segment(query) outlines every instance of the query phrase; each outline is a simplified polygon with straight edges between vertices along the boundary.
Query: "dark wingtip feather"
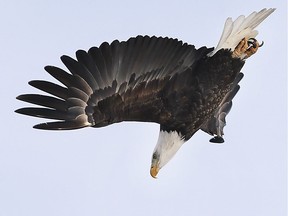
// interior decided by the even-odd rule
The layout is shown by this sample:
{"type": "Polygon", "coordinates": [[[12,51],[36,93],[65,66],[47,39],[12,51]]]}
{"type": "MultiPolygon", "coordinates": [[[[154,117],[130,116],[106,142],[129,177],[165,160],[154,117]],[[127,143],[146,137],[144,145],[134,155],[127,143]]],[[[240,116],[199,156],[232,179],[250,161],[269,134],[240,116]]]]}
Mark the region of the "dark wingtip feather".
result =
{"type": "MultiPolygon", "coordinates": [[[[80,118],[79,118],[75,120],[68,120],[51,122],[41,123],[33,126],[33,128],[37,129],[46,130],[68,130],[84,128],[85,127],[90,126],[86,121],[80,118]]],[[[45,116],[39,116],[39,113],[35,112],[36,111],[40,109],[36,108],[21,108],[14,111],[16,113],[26,115],[37,117],[44,117],[45,119],[45,116]]],[[[49,116],[47,117],[51,119],[54,117],[49,116]]],[[[39,111],[38,112],[42,111],[43,109],[39,111]]],[[[57,119],[57,118],[53,118],[55,119],[57,119]]]]}
{"type": "Polygon", "coordinates": [[[33,94],[22,94],[24,95],[20,95],[16,98],[19,100],[37,105],[58,110],[59,111],[66,111],[67,107],[67,106],[64,100],[61,100],[57,98],[43,95],[33,94]]]}
{"type": "MultiPolygon", "coordinates": [[[[21,111],[22,108],[19,109],[15,110],[14,111],[14,112],[19,114],[23,114],[21,111]]],[[[15,98],[18,99],[18,97],[15,98]]]]}
{"type": "Polygon", "coordinates": [[[21,101],[25,101],[26,103],[25,99],[26,95],[24,94],[17,96],[16,99],[21,101]]]}
{"type": "Polygon", "coordinates": [[[75,121],[71,120],[73,121],[63,121],[51,122],[41,123],[33,126],[33,128],[37,129],[46,130],[67,130],[78,129],[83,128],[88,126],[87,124],[83,124],[83,122],[81,121],[75,121]]]}
{"type": "Polygon", "coordinates": [[[49,82],[47,81],[37,80],[33,80],[29,82],[29,86],[30,85],[36,88],[45,92],[53,95],[60,98],[65,99],[67,98],[69,93],[68,94],[68,89],[54,83],[49,82]]]}
{"type": "Polygon", "coordinates": [[[73,78],[71,74],[70,74],[64,70],[60,68],[53,66],[45,66],[44,69],[52,76],[64,85],[67,86],[67,87],[72,85],[73,87],[73,78]]]}
{"type": "Polygon", "coordinates": [[[21,108],[15,111],[17,113],[30,116],[44,118],[62,120],[66,120],[71,119],[75,117],[72,113],[68,113],[64,111],[61,111],[47,108],[29,107],[24,107],[26,108],[21,108]]]}
{"type": "MultiPolygon", "coordinates": [[[[41,124],[34,125],[33,128],[36,129],[48,130],[48,128],[44,126],[48,124],[46,123],[39,123],[41,124]]],[[[52,130],[51,128],[50,130],[52,130]]],[[[55,130],[56,130],[56,129],[55,128],[55,130]]]]}

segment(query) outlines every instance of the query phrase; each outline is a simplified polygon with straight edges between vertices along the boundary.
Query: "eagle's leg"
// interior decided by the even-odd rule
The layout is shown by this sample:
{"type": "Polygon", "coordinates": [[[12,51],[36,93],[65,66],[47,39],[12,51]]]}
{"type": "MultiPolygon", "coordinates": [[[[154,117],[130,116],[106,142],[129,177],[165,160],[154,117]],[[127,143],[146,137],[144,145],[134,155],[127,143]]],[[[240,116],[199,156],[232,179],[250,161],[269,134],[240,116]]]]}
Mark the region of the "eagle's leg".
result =
{"type": "Polygon", "coordinates": [[[246,38],[243,38],[240,42],[236,47],[232,54],[233,59],[234,58],[237,58],[246,59],[253,55],[253,54],[257,52],[258,48],[262,46],[263,45],[263,41],[261,45],[259,43],[255,38],[251,38],[247,40],[246,38]]]}

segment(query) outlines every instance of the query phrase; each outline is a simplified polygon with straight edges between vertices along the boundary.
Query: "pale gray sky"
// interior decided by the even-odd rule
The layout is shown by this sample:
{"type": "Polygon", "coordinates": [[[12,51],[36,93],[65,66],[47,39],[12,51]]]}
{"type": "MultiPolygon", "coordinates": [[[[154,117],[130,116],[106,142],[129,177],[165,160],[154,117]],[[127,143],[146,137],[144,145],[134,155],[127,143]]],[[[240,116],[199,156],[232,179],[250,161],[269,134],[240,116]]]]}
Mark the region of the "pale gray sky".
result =
{"type": "Polygon", "coordinates": [[[0,216],[38,216],[145,215],[247,216],[282,216],[286,215],[287,193],[287,16],[287,1],[242,1],[238,0],[200,1],[179,0],[175,1],[87,1],[30,1],[1,0],[0,4],[1,50],[1,79],[0,92],[2,100],[1,105],[0,180],[0,216]],[[18,115],[13,111],[27,104],[14,99],[18,94],[38,92],[26,83],[33,79],[43,79],[54,81],[42,68],[46,65],[55,65],[64,68],[58,57],[64,54],[73,56],[77,49],[88,49],[92,46],[97,46],[104,41],[110,42],[115,39],[124,40],[139,34],[176,37],[197,47],[205,45],[209,47],[217,45],[227,17],[237,18],[241,14],[248,15],[253,11],[258,11],[266,7],[274,7],[278,9],[258,27],[260,33],[257,38],[266,42],[254,57],[248,59],[242,71],[246,74],[241,82],[241,88],[234,101],[234,105],[227,119],[227,125],[225,129],[225,141],[223,145],[210,144],[208,135],[200,131],[180,149],[176,156],[160,172],[157,180],[151,178],[149,174],[151,155],[157,140],[159,128],[157,124],[129,123],[122,123],[99,129],[87,128],[73,131],[55,132],[35,130],[31,126],[44,120],[18,115]]]}

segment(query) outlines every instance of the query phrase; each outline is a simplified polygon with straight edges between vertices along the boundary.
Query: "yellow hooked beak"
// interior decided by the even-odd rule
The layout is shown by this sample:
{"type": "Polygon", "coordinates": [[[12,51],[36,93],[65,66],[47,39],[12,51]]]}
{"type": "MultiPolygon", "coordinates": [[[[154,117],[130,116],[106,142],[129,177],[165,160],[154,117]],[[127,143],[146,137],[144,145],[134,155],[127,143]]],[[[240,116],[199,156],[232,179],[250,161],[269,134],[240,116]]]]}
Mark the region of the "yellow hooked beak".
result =
{"type": "Polygon", "coordinates": [[[160,169],[159,168],[157,165],[153,165],[155,166],[151,166],[150,171],[150,175],[154,178],[156,179],[158,177],[156,177],[160,169]]]}

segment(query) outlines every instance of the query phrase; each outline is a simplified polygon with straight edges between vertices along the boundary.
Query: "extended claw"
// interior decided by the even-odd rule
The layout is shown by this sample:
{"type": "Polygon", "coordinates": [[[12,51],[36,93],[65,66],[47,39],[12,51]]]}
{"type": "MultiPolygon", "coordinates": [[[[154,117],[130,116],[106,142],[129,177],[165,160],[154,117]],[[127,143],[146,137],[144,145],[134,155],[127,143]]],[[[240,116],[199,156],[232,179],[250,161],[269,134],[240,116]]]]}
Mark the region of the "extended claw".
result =
{"type": "Polygon", "coordinates": [[[232,57],[235,58],[246,59],[253,55],[253,54],[257,52],[258,48],[263,46],[264,42],[262,41],[261,45],[255,38],[249,38],[248,40],[245,38],[243,38],[236,47],[232,54],[232,57]]]}
{"type": "Polygon", "coordinates": [[[251,47],[256,48],[257,40],[255,38],[251,38],[247,41],[249,48],[251,47]]]}
{"type": "Polygon", "coordinates": [[[258,46],[261,47],[264,45],[264,41],[262,41],[262,43],[258,46]]]}

